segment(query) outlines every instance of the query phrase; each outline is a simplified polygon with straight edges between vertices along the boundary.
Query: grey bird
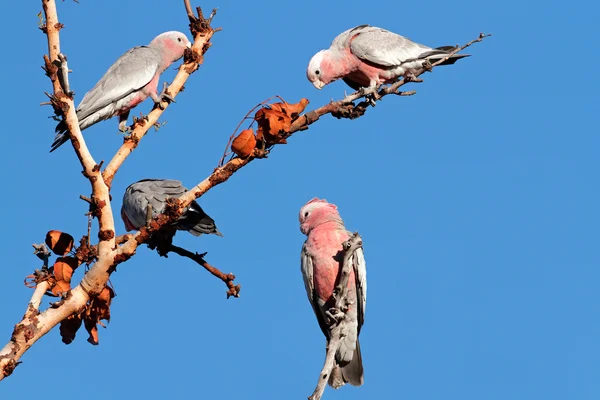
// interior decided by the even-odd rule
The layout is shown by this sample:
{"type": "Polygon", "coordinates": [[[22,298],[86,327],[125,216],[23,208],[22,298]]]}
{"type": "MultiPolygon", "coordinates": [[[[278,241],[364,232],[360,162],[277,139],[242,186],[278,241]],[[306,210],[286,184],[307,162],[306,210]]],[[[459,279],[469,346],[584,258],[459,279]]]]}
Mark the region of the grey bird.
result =
{"type": "MultiPolygon", "coordinates": [[[[83,130],[99,122],[119,115],[119,129],[124,132],[128,129],[126,125],[130,110],[150,96],[155,103],[159,103],[166,97],[164,88],[159,95],[158,84],[160,75],[174,62],[183,57],[185,50],[191,47],[191,43],[183,33],[175,31],[169,31],[161,34],[152,40],[149,45],[134,47],[123,54],[107,71],[92,89],[85,94],[76,110],[80,129],[83,130]]],[[[69,140],[65,121],[61,121],[56,128],[56,135],[52,144],[50,153],[69,140]]]]}
{"type": "Polygon", "coordinates": [[[310,60],[306,73],[308,79],[317,89],[321,89],[328,84],[336,80],[341,79],[354,89],[365,88],[374,88],[382,84],[394,82],[403,76],[409,76],[421,69],[426,61],[433,63],[446,57],[450,57],[439,65],[447,65],[454,64],[458,59],[470,56],[465,54],[455,54],[448,56],[455,47],[447,46],[433,48],[414,42],[407,38],[390,31],[377,27],[366,25],[361,25],[342,32],[333,40],[329,49],[319,51],[310,60]]]}
{"type": "MultiPolygon", "coordinates": [[[[188,191],[179,180],[165,179],[144,179],[128,186],[123,197],[123,202],[121,210],[121,216],[127,231],[137,230],[146,225],[148,205],[152,205],[152,215],[153,217],[163,212],[168,198],[177,198],[188,191]]],[[[219,236],[223,236],[218,230],[213,219],[207,215],[196,201],[193,201],[184,211],[180,218],[173,223],[176,229],[190,232],[193,236],[199,236],[202,234],[214,234],[219,236]]]]}

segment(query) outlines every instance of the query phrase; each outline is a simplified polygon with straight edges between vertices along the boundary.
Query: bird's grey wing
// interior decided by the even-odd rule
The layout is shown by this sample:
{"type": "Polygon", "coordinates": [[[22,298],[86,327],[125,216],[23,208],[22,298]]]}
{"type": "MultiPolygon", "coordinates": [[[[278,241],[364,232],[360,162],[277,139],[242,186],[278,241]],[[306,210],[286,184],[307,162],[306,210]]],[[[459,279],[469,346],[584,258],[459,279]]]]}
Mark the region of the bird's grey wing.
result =
{"type": "Polygon", "coordinates": [[[364,27],[355,31],[354,35],[349,44],[351,52],[360,59],[380,67],[392,67],[400,65],[405,62],[419,59],[423,54],[431,51],[431,48],[414,42],[409,39],[395,33],[380,28],[372,27],[364,27]]]}
{"type": "Polygon", "coordinates": [[[304,282],[306,293],[309,301],[317,318],[320,327],[324,335],[329,339],[329,328],[321,312],[314,286],[313,260],[306,247],[306,241],[302,247],[301,256],[301,270],[304,282]]]}
{"type": "Polygon", "coordinates": [[[330,46],[330,49],[336,49],[341,51],[348,47],[351,39],[356,33],[360,32],[364,29],[371,27],[365,24],[366,25],[360,25],[349,29],[341,33],[335,38],[333,40],[330,46]]]}
{"type": "Polygon", "coordinates": [[[157,215],[163,211],[168,198],[177,198],[188,190],[183,186],[181,181],[168,179],[155,179],[153,180],[148,180],[145,184],[144,190],[147,198],[153,208],[153,215],[157,215]]]}
{"type": "Polygon", "coordinates": [[[160,60],[160,55],[157,50],[144,46],[139,46],[129,50],[120,57],[106,72],[103,76],[91,90],[85,94],[77,109],[80,120],[94,113],[110,104],[119,100],[133,92],[142,88],[150,82],[158,71],[160,60]]]}
{"type": "Polygon", "coordinates": [[[366,265],[363,250],[362,248],[358,248],[355,253],[353,259],[353,266],[355,277],[356,286],[357,304],[358,331],[360,334],[360,330],[364,322],[366,308],[367,290],[366,265]]]}
{"type": "Polygon", "coordinates": [[[148,201],[144,193],[140,188],[139,182],[131,185],[127,188],[124,195],[122,208],[132,225],[137,228],[144,226],[146,222],[146,209],[148,201]]]}

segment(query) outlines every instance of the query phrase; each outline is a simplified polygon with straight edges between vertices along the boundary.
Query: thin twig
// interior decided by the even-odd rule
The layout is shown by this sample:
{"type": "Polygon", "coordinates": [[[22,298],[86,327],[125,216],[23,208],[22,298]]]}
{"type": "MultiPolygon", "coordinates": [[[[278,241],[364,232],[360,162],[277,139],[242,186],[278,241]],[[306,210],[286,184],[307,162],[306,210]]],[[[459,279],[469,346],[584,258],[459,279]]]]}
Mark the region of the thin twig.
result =
{"type": "Polygon", "coordinates": [[[251,113],[259,107],[263,106],[275,98],[281,98],[278,96],[273,96],[259,103],[249,110],[245,116],[241,120],[234,130],[232,134],[229,139],[224,151],[223,155],[219,162],[218,167],[222,167],[225,159],[229,153],[229,149],[236,135],[238,130],[241,126],[249,117],[251,113]]]}
{"type": "Polygon", "coordinates": [[[47,280],[43,278],[48,274],[49,258],[51,255],[51,250],[43,243],[38,244],[33,244],[34,252],[35,255],[42,260],[43,264],[41,270],[36,270],[33,275],[36,283],[36,286],[29,303],[25,314],[25,318],[30,318],[38,313],[39,308],[42,299],[49,287],[49,284],[47,280]]]}
{"type": "Polygon", "coordinates": [[[190,20],[191,21],[192,21],[196,18],[193,12],[190,2],[190,0],[184,0],[184,5],[188,16],[190,20]]]}
{"type": "Polygon", "coordinates": [[[343,333],[346,329],[347,322],[345,318],[346,312],[350,303],[348,297],[348,282],[350,273],[353,269],[353,264],[352,260],[356,250],[362,247],[362,240],[359,234],[355,232],[352,237],[343,243],[343,262],[338,274],[338,283],[334,289],[335,304],[332,313],[336,320],[330,330],[330,336],[327,347],[326,358],[314,391],[308,398],[310,400],[320,400],[325,388],[335,363],[335,355],[340,345],[344,335],[343,333]]]}
{"type": "Polygon", "coordinates": [[[214,276],[218,278],[224,282],[228,288],[226,294],[228,298],[232,296],[237,298],[240,297],[241,284],[234,285],[235,276],[232,273],[226,274],[208,263],[204,258],[207,253],[194,253],[183,248],[170,244],[169,251],[177,254],[183,257],[186,257],[196,262],[203,267],[214,276]]]}

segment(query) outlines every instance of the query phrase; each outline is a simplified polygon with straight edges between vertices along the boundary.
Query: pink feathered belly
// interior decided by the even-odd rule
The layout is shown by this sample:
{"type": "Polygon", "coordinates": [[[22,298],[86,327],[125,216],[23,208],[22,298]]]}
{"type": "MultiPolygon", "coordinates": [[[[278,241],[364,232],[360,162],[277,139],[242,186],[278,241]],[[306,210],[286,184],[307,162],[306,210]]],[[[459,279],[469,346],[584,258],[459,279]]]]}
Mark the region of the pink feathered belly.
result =
{"type": "Polygon", "coordinates": [[[365,87],[369,87],[372,81],[378,84],[390,83],[394,81],[396,78],[395,74],[390,70],[386,70],[371,66],[362,62],[358,69],[350,73],[348,76],[351,80],[365,87]]]}
{"type": "MultiPolygon", "coordinates": [[[[313,266],[313,279],[316,293],[322,301],[327,301],[331,299],[339,271],[340,263],[337,259],[337,255],[342,249],[342,243],[349,238],[347,232],[336,231],[319,234],[312,242],[312,247],[314,251],[313,266]]],[[[353,288],[355,284],[354,272],[352,270],[348,282],[348,287],[353,288]]]]}
{"type": "Polygon", "coordinates": [[[129,111],[135,107],[148,98],[151,93],[157,93],[157,89],[159,77],[157,74],[148,84],[141,89],[135,92],[130,94],[126,99],[125,104],[115,112],[116,115],[120,115],[125,113],[129,111]]]}

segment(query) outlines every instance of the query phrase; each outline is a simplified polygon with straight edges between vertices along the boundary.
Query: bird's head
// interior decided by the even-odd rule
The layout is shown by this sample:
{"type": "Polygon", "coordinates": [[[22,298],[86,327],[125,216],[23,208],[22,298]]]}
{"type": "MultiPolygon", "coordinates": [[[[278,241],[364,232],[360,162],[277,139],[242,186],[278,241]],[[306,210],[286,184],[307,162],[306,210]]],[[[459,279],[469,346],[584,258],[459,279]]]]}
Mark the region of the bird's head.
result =
{"type": "Polygon", "coordinates": [[[183,57],[184,53],[187,48],[191,48],[192,45],[186,35],[177,31],[168,31],[159,35],[153,39],[149,46],[161,50],[170,62],[176,61],[183,57]]]}
{"type": "Polygon", "coordinates": [[[337,210],[337,206],[328,202],[324,199],[313,198],[304,205],[301,209],[299,215],[300,229],[303,234],[307,235],[315,227],[329,221],[337,221],[341,222],[341,218],[337,210]]]}
{"type": "Polygon", "coordinates": [[[306,73],[308,80],[312,83],[314,87],[318,89],[322,89],[326,85],[330,83],[333,79],[328,72],[329,70],[327,61],[328,59],[327,54],[327,50],[321,50],[313,56],[309,63],[306,73]]]}

